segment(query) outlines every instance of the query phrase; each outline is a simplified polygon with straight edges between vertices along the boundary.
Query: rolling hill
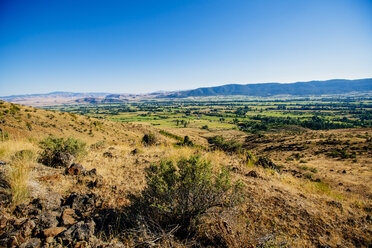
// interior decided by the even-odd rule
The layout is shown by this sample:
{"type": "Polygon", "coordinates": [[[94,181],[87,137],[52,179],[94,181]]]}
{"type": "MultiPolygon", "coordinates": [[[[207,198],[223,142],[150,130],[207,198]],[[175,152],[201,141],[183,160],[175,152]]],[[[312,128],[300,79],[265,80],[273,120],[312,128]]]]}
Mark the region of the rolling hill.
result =
{"type": "Polygon", "coordinates": [[[322,81],[299,82],[286,84],[280,83],[245,84],[247,85],[237,84],[230,84],[221,86],[200,88],[192,90],[182,91],[169,94],[164,96],[167,97],[181,98],[188,97],[219,96],[237,95],[256,96],[263,97],[279,95],[308,96],[314,96],[334,94],[343,94],[353,92],[365,92],[372,91],[372,78],[368,78],[366,79],[350,80],[338,79],[322,81]]]}

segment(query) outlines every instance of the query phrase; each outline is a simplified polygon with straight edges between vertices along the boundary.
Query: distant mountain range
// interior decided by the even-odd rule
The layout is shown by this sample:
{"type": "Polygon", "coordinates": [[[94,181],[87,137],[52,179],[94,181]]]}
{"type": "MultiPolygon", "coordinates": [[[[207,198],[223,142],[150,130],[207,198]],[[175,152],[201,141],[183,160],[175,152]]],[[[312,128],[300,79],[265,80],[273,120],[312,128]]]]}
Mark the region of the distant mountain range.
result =
{"type": "Polygon", "coordinates": [[[70,92],[57,91],[48,93],[41,94],[30,94],[16,95],[4,96],[0,97],[0,99],[18,98],[29,98],[36,97],[34,98],[41,97],[75,97],[79,98],[84,97],[103,97],[107,95],[109,95],[109,93],[80,93],[70,92]]]}
{"type": "Polygon", "coordinates": [[[323,81],[298,82],[294,83],[282,83],[242,84],[230,84],[221,86],[200,88],[191,90],[171,92],[167,92],[161,91],[148,94],[123,94],[101,93],[89,93],[59,92],[54,92],[43,94],[16,95],[0,97],[0,100],[21,104],[35,106],[48,106],[70,104],[88,104],[111,103],[120,103],[132,100],[136,100],[156,98],[178,98],[195,97],[218,96],[229,96],[238,95],[264,97],[281,95],[296,96],[314,96],[327,95],[342,94],[354,92],[358,93],[365,92],[372,92],[372,77],[366,79],[350,80],[338,79],[323,81]]]}
{"type": "Polygon", "coordinates": [[[219,96],[239,95],[264,97],[271,96],[280,95],[303,96],[313,96],[333,94],[343,94],[353,92],[365,92],[372,91],[372,78],[368,78],[366,79],[350,80],[338,79],[323,81],[298,82],[294,83],[273,83],[251,84],[241,85],[243,84],[230,84],[221,86],[200,88],[192,90],[181,91],[167,94],[165,94],[161,97],[183,98],[188,97],[219,96]]]}

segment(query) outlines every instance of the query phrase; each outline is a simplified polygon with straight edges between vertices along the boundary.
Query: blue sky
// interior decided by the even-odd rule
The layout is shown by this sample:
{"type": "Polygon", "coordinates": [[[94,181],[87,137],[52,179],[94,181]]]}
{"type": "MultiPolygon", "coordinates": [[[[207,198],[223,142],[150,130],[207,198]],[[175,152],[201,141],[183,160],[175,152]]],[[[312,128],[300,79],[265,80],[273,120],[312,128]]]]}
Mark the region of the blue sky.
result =
{"type": "Polygon", "coordinates": [[[313,0],[309,1],[295,0],[197,0],[143,0],[123,1],[66,0],[62,1],[0,0],[0,95],[39,93],[55,91],[133,93],[143,93],[161,90],[176,90],[235,83],[291,82],[343,78],[351,79],[372,77],[372,0],[313,0]]]}

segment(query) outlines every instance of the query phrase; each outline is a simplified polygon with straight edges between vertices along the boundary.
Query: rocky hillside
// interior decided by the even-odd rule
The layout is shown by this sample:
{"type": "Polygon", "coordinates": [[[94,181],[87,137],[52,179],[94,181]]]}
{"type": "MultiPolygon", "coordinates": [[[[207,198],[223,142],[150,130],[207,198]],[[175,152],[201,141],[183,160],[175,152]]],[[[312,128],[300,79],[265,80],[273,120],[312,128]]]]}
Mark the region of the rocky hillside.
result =
{"type": "Polygon", "coordinates": [[[59,112],[50,111],[0,102],[0,247],[369,247],[372,241],[371,156],[371,129],[291,132],[259,135],[249,135],[238,131],[214,132],[196,129],[167,129],[167,133],[162,134],[154,127],[136,124],[126,124],[59,112]],[[225,139],[210,143],[214,135],[222,135],[225,139]],[[190,140],[186,142],[173,138],[188,135],[190,140]]]}

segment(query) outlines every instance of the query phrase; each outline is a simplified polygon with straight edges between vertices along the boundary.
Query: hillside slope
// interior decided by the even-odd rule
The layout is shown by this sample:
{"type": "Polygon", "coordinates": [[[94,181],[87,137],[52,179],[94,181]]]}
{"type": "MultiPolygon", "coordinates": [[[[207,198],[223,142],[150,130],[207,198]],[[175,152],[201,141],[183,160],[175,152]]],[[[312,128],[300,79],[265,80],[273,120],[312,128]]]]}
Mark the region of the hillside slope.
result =
{"type": "MultiPolygon", "coordinates": [[[[0,102],[0,160],[4,162],[0,166],[0,246],[23,247],[32,244],[38,244],[44,247],[55,247],[62,244],[68,247],[176,247],[367,247],[372,241],[371,155],[371,129],[362,129],[270,134],[255,136],[236,131],[229,133],[217,133],[235,140],[241,140],[245,148],[252,150],[254,155],[226,152],[220,150],[204,149],[200,146],[176,146],[177,140],[160,134],[156,128],[144,125],[126,124],[55,111],[50,111],[0,102]],[[188,235],[177,233],[179,223],[171,223],[171,229],[151,229],[147,226],[130,226],[132,219],[136,220],[135,212],[128,212],[136,203],[133,199],[147,186],[146,169],[164,159],[176,161],[181,157],[189,157],[196,154],[210,162],[214,172],[227,167],[231,172],[231,181],[236,183],[239,179],[243,186],[243,203],[233,207],[224,204],[215,206],[199,216],[190,226],[188,235]],[[39,163],[38,158],[42,151],[39,142],[49,135],[75,138],[87,143],[87,154],[77,161],[85,168],[86,173],[71,174],[64,168],[55,168],[39,163]],[[350,148],[339,156],[356,150],[356,158],[328,157],[328,152],[346,147],[350,148]],[[146,146],[141,143],[142,136],[151,132],[158,138],[154,145],[146,146]],[[276,167],[265,168],[262,161],[272,161],[276,167]]],[[[180,128],[176,129],[168,128],[168,132],[181,136],[188,135],[193,142],[207,146],[203,140],[216,134],[207,130],[180,128]]]]}
{"type": "Polygon", "coordinates": [[[250,84],[245,85],[237,84],[232,84],[214,87],[208,87],[185,91],[178,92],[167,95],[167,97],[173,97],[177,98],[190,97],[217,96],[239,95],[254,96],[262,96],[287,95],[300,96],[313,95],[317,96],[321,95],[338,94],[343,94],[353,92],[365,92],[372,91],[372,78],[366,79],[350,80],[338,79],[322,81],[299,82],[286,84],[274,83],[250,84]]]}

